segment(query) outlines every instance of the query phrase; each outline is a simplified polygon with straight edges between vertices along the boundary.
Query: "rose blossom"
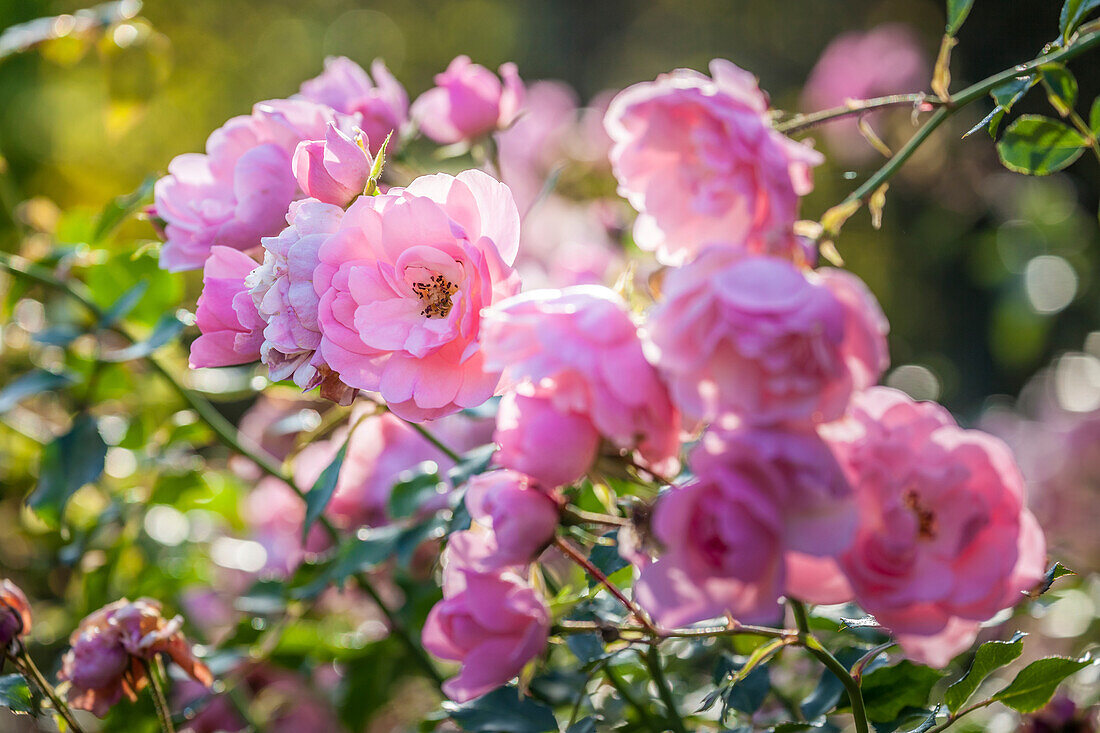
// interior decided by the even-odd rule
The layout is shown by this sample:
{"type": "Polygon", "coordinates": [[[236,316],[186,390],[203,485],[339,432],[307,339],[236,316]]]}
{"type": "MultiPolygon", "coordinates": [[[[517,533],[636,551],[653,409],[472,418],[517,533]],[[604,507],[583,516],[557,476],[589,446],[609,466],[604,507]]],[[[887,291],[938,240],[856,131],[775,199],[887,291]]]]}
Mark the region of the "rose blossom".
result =
{"type": "Polygon", "coordinates": [[[339,206],[307,199],[292,203],[286,218],[289,226],[276,237],[267,237],[262,240],[265,252],[263,263],[246,279],[252,301],[264,321],[263,340],[259,348],[261,361],[269,368],[271,380],[278,381],[290,378],[303,390],[321,385],[323,395],[345,405],[356,393],[338,380],[317,351],[321,338],[317,309],[319,298],[313,283],[313,271],[319,263],[318,252],[321,245],[338,227],[344,212],[339,206]]]}
{"type": "Polygon", "coordinates": [[[503,397],[498,408],[495,433],[493,439],[500,447],[493,460],[500,465],[528,475],[550,488],[573,483],[586,473],[596,459],[600,440],[599,432],[586,415],[560,409],[555,406],[552,390],[524,384],[503,397]]]}
{"type": "Polygon", "coordinates": [[[362,194],[370,176],[373,160],[367,149],[367,143],[362,132],[354,132],[351,136],[339,130],[333,123],[329,123],[323,140],[304,141],[297,146],[292,161],[292,169],[299,186],[306,195],[325,203],[343,207],[362,194]]]}
{"type": "Polygon", "coordinates": [[[533,485],[531,478],[512,470],[495,470],[472,477],[466,484],[465,505],[473,520],[492,531],[494,546],[490,561],[498,565],[527,565],[552,539],[559,520],[559,506],[556,500],[533,485]]]}
{"type": "Polygon", "coordinates": [[[461,554],[456,554],[449,543],[443,554],[444,572],[443,599],[431,609],[422,631],[422,642],[426,650],[438,658],[460,662],[462,666],[459,674],[443,683],[443,692],[456,702],[465,702],[505,684],[519,673],[527,662],[542,651],[546,645],[550,626],[550,616],[544,599],[510,568],[481,573],[464,564],[461,554]]]}
{"type": "Polygon", "coordinates": [[[633,236],[639,248],[655,251],[660,263],[682,265],[706,245],[715,244],[756,253],[789,251],[794,240],[790,229],[797,218],[799,198],[812,190],[811,168],[823,160],[819,153],[778,133],[770,126],[768,101],[752,75],[725,60],[716,59],[709,64],[713,79],[693,70],[681,69],[659,76],[656,81],[636,84],[616,95],[606,115],[605,126],[614,143],[610,157],[620,192],[639,213],[633,236]]]}
{"type": "Polygon", "coordinates": [[[356,121],[334,113],[330,108],[304,100],[273,100],[256,104],[251,115],[234,117],[208,138],[205,154],[185,154],[178,156],[169,164],[168,175],[158,180],[155,186],[154,215],[163,221],[165,242],[160,254],[160,266],[173,272],[201,267],[215,244],[243,250],[258,246],[261,237],[278,233],[289,205],[299,194],[291,166],[291,157],[299,141],[323,139],[327,122],[337,120],[343,127],[356,121]]]}
{"type": "Polygon", "coordinates": [[[25,636],[31,630],[32,622],[29,603],[23,591],[8,579],[3,579],[0,583],[0,658],[15,639],[25,636]]]}
{"type": "Polygon", "coordinates": [[[442,173],[418,178],[405,188],[395,188],[380,196],[360,197],[345,214],[338,231],[321,245],[313,282],[320,297],[318,312],[322,335],[320,350],[324,361],[351,387],[379,392],[395,415],[412,420],[432,419],[483,403],[495,392],[500,373],[485,372],[479,342],[481,309],[517,291],[519,281],[512,268],[518,246],[519,216],[507,187],[481,172],[472,169],[453,177],[442,173]]]}
{"type": "Polygon", "coordinates": [[[356,115],[370,145],[369,149],[372,155],[376,154],[387,135],[393,133],[389,148],[390,152],[396,149],[402,127],[408,120],[409,103],[406,91],[389,71],[381,59],[372,61],[370,75],[360,66],[346,57],[330,57],[325,60],[324,71],[318,76],[303,83],[299,91],[302,98],[328,106],[341,113],[356,115]]]}
{"type": "Polygon", "coordinates": [[[71,649],[64,655],[59,679],[71,683],[67,699],[73,707],[90,711],[101,718],[124,694],[132,701],[137,700],[137,693],[148,683],[144,663],[152,660],[159,654],[166,654],[189,676],[208,687],[214,682],[209,669],[193,655],[191,648],[181,631],[182,618],[164,619],[158,601],[141,598],[132,603],[123,598],[96,611],[83,619],[70,638],[71,649]]]}
{"type": "Polygon", "coordinates": [[[586,415],[600,433],[624,449],[637,449],[644,460],[660,473],[674,473],[678,467],[680,418],[655,370],[645,359],[637,329],[622,298],[607,288],[596,286],[576,286],[563,289],[529,291],[503,302],[486,311],[482,341],[487,369],[505,369],[505,379],[516,385],[525,381],[548,390],[556,410],[586,415]]]}
{"type": "Polygon", "coordinates": [[[671,394],[684,413],[705,421],[731,414],[751,424],[827,422],[841,417],[853,391],[874,385],[888,363],[887,322],[873,296],[859,278],[840,270],[805,271],[784,260],[772,257],[741,257],[720,248],[711,248],[687,266],[669,272],[662,287],[664,300],[653,309],[648,324],[650,355],[669,383],[671,394]]]}
{"type": "Polygon", "coordinates": [[[201,334],[191,345],[189,364],[194,368],[225,366],[252,362],[259,358],[265,324],[256,307],[246,284],[246,278],[259,265],[250,256],[229,247],[214,246],[203,268],[203,290],[197,302],[196,322],[201,334]]]}
{"type": "Polygon", "coordinates": [[[473,140],[495,129],[508,127],[515,119],[524,102],[525,90],[514,63],[505,63],[499,68],[500,78],[481,65],[472,63],[468,56],[461,55],[452,60],[446,70],[435,77],[435,87],[423,93],[412,105],[411,115],[425,135],[441,145],[473,140]]]}
{"type": "Polygon", "coordinates": [[[941,668],[973,642],[979,623],[1023,599],[1022,592],[1034,586],[1044,574],[1045,542],[1041,528],[1025,505],[1023,481],[1008,448],[999,440],[978,431],[960,429],[945,409],[934,403],[916,403],[897,390],[875,387],[854,398],[850,419],[822,429],[856,488],[861,520],[853,547],[840,558],[840,566],[854,590],[856,601],[894,633],[902,648],[917,661],[941,668]]]}

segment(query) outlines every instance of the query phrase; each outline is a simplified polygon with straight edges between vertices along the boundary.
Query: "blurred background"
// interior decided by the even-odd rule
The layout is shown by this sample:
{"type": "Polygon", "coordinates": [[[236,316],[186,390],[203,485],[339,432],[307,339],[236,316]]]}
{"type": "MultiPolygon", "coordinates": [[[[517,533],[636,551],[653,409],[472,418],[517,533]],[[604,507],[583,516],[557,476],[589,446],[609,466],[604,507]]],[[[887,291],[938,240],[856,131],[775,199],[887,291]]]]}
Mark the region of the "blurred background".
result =
{"type": "MultiPolygon", "coordinates": [[[[259,100],[289,96],[332,55],[345,55],[365,66],[380,56],[415,99],[457,53],[491,68],[515,60],[525,81],[556,78],[575,88],[579,104],[676,67],[705,68],[710,59],[723,56],[756,74],[777,108],[794,113],[840,104],[846,98],[926,90],[944,26],[942,0],[827,0],[780,3],[769,0],[382,0],[375,2],[344,0],[163,0],[115,6],[122,16],[104,29],[65,35],[22,52],[28,35],[18,29],[0,35],[0,249],[54,262],[62,251],[84,256],[82,276],[99,305],[107,306],[141,277],[152,284],[131,319],[151,326],[165,310],[194,307],[199,273],[169,276],[148,256],[132,256],[156,236],[147,222],[131,221],[114,238],[90,245],[96,218],[109,202],[163,171],[174,155],[201,150],[209,133],[259,100]]],[[[985,99],[954,117],[891,182],[881,230],[862,211],[846,225],[838,246],[848,266],[868,282],[891,321],[892,368],[885,381],[919,398],[941,400],[963,423],[993,431],[1013,444],[1032,486],[1032,501],[1051,539],[1051,554],[1082,574],[1035,612],[1045,651],[1074,652],[1088,641],[1100,598],[1100,534],[1096,530],[1100,478],[1100,167],[1089,155],[1054,177],[1030,178],[1005,171],[985,130],[961,137],[992,108],[985,99]]],[[[243,533],[248,520],[239,508],[256,477],[203,471],[218,455],[206,449],[198,461],[190,446],[210,444],[211,436],[164,386],[115,365],[99,374],[100,430],[109,444],[106,489],[85,489],[73,499],[65,532],[58,535],[19,506],[32,487],[42,441],[61,432],[73,406],[55,395],[0,417],[0,527],[0,562],[0,576],[15,576],[38,604],[36,640],[49,653],[61,651],[75,618],[122,593],[148,593],[182,607],[179,588],[215,585],[208,556],[187,551],[190,543],[243,533]]],[[[1052,0],[977,0],[954,53],[953,90],[1031,58],[1056,36],[1059,3],[1052,0]]],[[[0,387],[33,366],[83,368],[43,333],[75,316],[63,298],[24,298],[21,287],[1,280],[0,387]]],[[[806,133],[827,155],[802,214],[816,220],[883,161],[850,120],[806,133]]],[[[79,1],[0,0],[0,29],[84,8],[79,1]]],[[[287,664],[369,621],[301,623],[287,664]]],[[[909,110],[901,109],[871,120],[879,137],[893,150],[914,132],[909,110]]],[[[1092,55],[1073,65],[1083,115],[1100,92],[1100,63],[1092,55]]],[[[381,689],[340,718],[350,729],[368,713],[385,717],[391,691],[381,689]]],[[[216,388],[222,409],[236,420],[254,401],[243,385],[216,388]]],[[[1013,111],[1052,114],[1042,92],[1036,89],[1013,111]]],[[[366,670],[393,663],[392,646],[372,652],[366,670]]],[[[186,352],[173,346],[169,361],[185,372],[186,352]]],[[[337,659],[348,650],[331,641],[337,659]]]]}

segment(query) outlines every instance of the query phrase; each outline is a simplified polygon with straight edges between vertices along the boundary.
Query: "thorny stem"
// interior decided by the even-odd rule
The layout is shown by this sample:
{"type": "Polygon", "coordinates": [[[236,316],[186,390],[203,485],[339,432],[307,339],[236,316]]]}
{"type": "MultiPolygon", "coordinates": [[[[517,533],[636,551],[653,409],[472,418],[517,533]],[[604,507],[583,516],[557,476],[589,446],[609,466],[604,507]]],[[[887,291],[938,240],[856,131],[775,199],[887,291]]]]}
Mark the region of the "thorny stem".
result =
{"type": "Polygon", "coordinates": [[[655,636],[660,636],[660,632],[652,624],[642,610],[608,579],[606,575],[594,565],[575,547],[561,536],[555,536],[554,545],[578,565],[599,582],[635,616],[646,630],[655,636]]]}
{"type": "Polygon", "coordinates": [[[164,733],[176,733],[172,719],[171,712],[160,673],[162,668],[158,661],[142,660],[145,668],[147,677],[150,682],[150,690],[160,723],[164,733]]]}
{"type": "Polygon", "coordinates": [[[849,672],[820,642],[810,631],[806,609],[802,603],[793,599],[788,601],[798,626],[801,645],[822,662],[826,668],[830,670],[844,686],[849,698],[855,727],[857,733],[868,733],[869,725],[859,683],[849,672]]]}
{"type": "Polygon", "coordinates": [[[17,648],[18,660],[14,660],[18,667],[22,667],[26,677],[28,677],[50,701],[57,713],[63,718],[74,733],[84,733],[67,703],[60,698],[53,687],[45,678],[34,662],[26,648],[21,642],[17,642],[17,648]]]}
{"type": "Polygon", "coordinates": [[[775,124],[775,129],[786,134],[801,132],[831,121],[855,115],[860,115],[871,111],[890,107],[909,106],[919,110],[924,105],[942,106],[945,102],[934,95],[922,93],[899,94],[862,100],[849,100],[844,105],[811,113],[799,114],[775,124]]]}
{"type": "Polygon", "coordinates": [[[652,678],[658,689],[659,694],[666,709],[668,717],[673,729],[676,733],[686,733],[686,729],[675,702],[672,689],[662,669],[660,655],[656,646],[651,646],[645,653],[639,652],[643,657],[652,678]]]}

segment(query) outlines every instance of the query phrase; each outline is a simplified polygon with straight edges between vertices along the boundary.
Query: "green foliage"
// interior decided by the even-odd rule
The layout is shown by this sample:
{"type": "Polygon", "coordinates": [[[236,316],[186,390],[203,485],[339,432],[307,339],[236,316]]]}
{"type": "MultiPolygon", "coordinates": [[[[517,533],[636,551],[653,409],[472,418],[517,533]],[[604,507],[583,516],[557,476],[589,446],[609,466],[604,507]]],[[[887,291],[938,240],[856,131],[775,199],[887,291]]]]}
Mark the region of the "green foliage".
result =
{"type": "Polygon", "coordinates": [[[973,0],[947,0],[947,17],[946,34],[953,36],[957,33],[965,21],[973,5],[973,0]]]}
{"type": "MultiPolygon", "coordinates": [[[[598,544],[593,547],[588,558],[594,566],[606,575],[610,576],[630,565],[618,552],[618,530],[614,530],[603,536],[603,540],[610,540],[611,544],[598,544]]],[[[599,583],[595,578],[589,577],[587,581],[589,589],[596,587],[599,583]]]]}
{"type": "Polygon", "coordinates": [[[154,185],[157,179],[157,175],[150,175],[145,178],[140,186],[133,192],[114,198],[102,211],[96,224],[92,237],[94,243],[100,243],[111,234],[127,219],[142,208],[152,203],[154,185]]]}
{"type": "Polygon", "coordinates": [[[151,355],[163,346],[173,341],[185,329],[185,324],[174,314],[165,314],[159,320],[147,338],[121,350],[105,353],[100,356],[101,361],[111,363],[123,362],[147,357],[151,355]]]}
{"type": "Polygon", "coordinates": [[[1047,704],[1062,681],[1071,675],[1094,662],[1089,658],[1075,659],[1060,657],[1050,657],[1035,661],[1019,672],[1010,684],[990,698],[1022,713],[1030,713],[1038,710],[1047,704]]]}
{"type": "Polygon", "coordinates": [[[0,675],[0,707],[5,707],[17,713],[32,714],[37,708],[35,697],[23,676],[18,674],[0,675]]]}
{"type": "Polygon", "coordinates": [[[976,652],[970,667],[965,675],[946,690],[944,697],[944,702],[951,713],[957,712],[976,690],[989,674],[1018,658],[1022,652],[1024,634],[1017,632],[1009,641],[992,641],[982,644],[976,652]]]}
{"type": "Polygon", "coordinates": [[[1002,162],[1010,170],[1031,175],[1046,175],[1068,167],[1082,154],[1088,142],[1077,131],[1056,120],[1034,115],[1024,115],[1012,122],[997,146],[1002,162]]]}
{"type": "Polygon", "coordinates": [[[862,686],[864,700],[869,720],[883,723],[893,721],[899,718],[905,708],[921,708],[926,705],[932,689],[944,674],[943,672],[907,661],[903,661],[895,665],[878,669],[864,676],[862,686]]]}
{"type": "Polygon", "coordinates": [[[1094,136],[1100,137],[1100,97],[1097,97],[1093,102],[1090,110],[1089,121],[1090,128],[1094,136]]]}
{"type": "Polygon", "coordinates": [[[83,486],[98,480],[104,469],[107,447],[99,433],[95,418],[87,413],[81,413],[74,420],[69,432],[50,443],[42,453],[37,486],[26,502],[43,521],[53,528],[59,525],[67,503],[74,493],[83,486]]]}
{"type": "Polygon", "coordinates": [[[347,452],[348,442],[346,439],[335,456],[322,472],[306,495],[306,512],[302,530],[303,539],[308,537],[309,532],[315,522],[320,518],[335,492],[341,468],[347,452]]]}
{"type": "Polygon", "coordinates": [[[388,510],[391,517],[396,519],[409,517],[413,515],[429,500],[439,496],[442,486],[442,482],[437,472],[437,465],[433,462],[426,462],[403,474],[393,487],[388,504],[388,510]]]}
{"type": "Polygon", "coordinates": [[[315,598],[330,586],[342,586],[350,576],[374,569],[393,555],[402,532],[401,528],[392,525],[368,530],[360,530],[355,537],[341,544],[334,557],[319,564],[302,566],[292,583],[291,597],[302,599],[315,598]]]}
{"type": "Polygon", "coordinates": [[[1059,27],[1063,40],[1068,42],[1071,36],[1084,21],[1089,14],[1100,8],[1100,0],[1066,0],[1061,11],[1059,21],[1059,27]]]}
{"type": "Polygon", "coordinates": [[[461,456],[461,460],[449,470],[447,476],[452,485],[457,488],[463,484],[471,477],[486,472],[489,467],[496,448],[495,444],[489,444],[474,449],[461,456]]]}
{"type": "Polygon", "coordinates": [[[1049,100],[1060,116],[1065,117],[1070,114],[1077,102],[1078,90],[1078,83],[1075,77],[1063,64],[1049,64],[1040,68],[1041,76],[1049,100]]]}
{"type": "Polygon", "coordinates": [[[20,401],[40,393],[65,388],[77,382],[77,377],[67,373],[55,373],[39,369],[27,373],[15,379],[0,391],[0,415],[14,408],[20,401]]]}
{"type": "Polygon", "coordinates": [[[444,703],[444,709],[463,730],[473,733],[541,733],[558,730],[558,725],[552,710],[544,705],[528,698],[522,697],[515,687],[503,687],[469,702],[461,704],[444,703]]]}

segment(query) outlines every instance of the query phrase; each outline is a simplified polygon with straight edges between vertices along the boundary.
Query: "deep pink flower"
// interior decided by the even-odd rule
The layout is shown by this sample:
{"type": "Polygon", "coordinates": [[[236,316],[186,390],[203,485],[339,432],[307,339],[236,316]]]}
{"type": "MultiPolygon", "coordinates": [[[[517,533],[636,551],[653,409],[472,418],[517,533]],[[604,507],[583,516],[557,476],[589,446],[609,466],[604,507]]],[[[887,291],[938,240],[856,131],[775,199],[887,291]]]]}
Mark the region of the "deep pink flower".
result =
{"type": "Polygon", "coordinates": [[[169,163],[168,174],[156,182],[154,215],[164,221],[165,243],[160,254],[160,267],[173,271],[196,269],[202,265],[215,245],[245,250],[258,246],[262,236],[276,235],[282,227],[288,206],[300,194],[291,168],[291,157],[299,141],[323,139],[327,123],[336,119],[343,127],[355,121],[335,114],[330,108],[304,100],[274,100],[257,104],[251,115],[234,117],[208,138],[205,154],[183,154],[169,163]]]}
{"type": "Polygon", "coordinates": [[[318,311],[322,334],[320,350],[325,362],[351,387],[379,392],[397,416],[413,420],[431,419],[484,403],[496,390],[500,372],[485,372],[479,343],[482,309],[516,292],[519,281],[512,268],[518,246],[519,216],[507,187],[474,169],[454,177],[444,174],[420,177],[404,189],[395,188],[380,196],[360,197],[346,212],[338,231],[321,245],[313,282],[320,299],[318,311]]]}
{"type": "Polygon", "coordinates": [[[29,602],[20,588],[6,578],[0,581],[0,656],[4,653],[15,639],[23,637],[30,632],[32,625],[29,602]]]}
{"type": "Polygon", "coordinates": [[[335,124],[329,122],[324,140],[304,141],[297,146],[292,162],[292,168],[298,184],[305,195],[326,203],[343,207],[363,193],[374,161],[366,148],[367,143],[362,133],[346,134],[338,129],[335,124]]]}
{"type": "Polygon", "coordinates": [[[455,557],[449,544],[444,553],[444,598],[430,610],[422,635],[424,648],[438,658],[460,662],[462,666],[459,674],[444,683],[443,690],[453,701],[465,702],[505,684],[519,673],[528,662],[546,647],[551,617],[543,598],[516,573],[509,569],[490,572],[478,572],[467,567],[454,567],[455,557]]]}
{"type": "Polygon", "coordinates": [[[208,687],[214,682],[209,669],[193,655],[190,645],[181,632],[182,618],[178,616],[170,620],[163,618],[159,602],[143,597],[131,603],[124,598],[101,608],[82,620],[70,639],[71,649],[64,655],[59,680],[71,682],[67,698],[71,706],[90,711],[101,718],[124,694],[131,700],[136,700],[137,694],[148,682],[144,664],[160,654],[165,654],[190,677],[208,687]]]}
{"type": "Polygon", "coordinates": [[[411,115],[425,135],[441,145],[473,140],[496,129],[506,128],[513,122],[524,103],[525,90],[514,63],[505,63],[499,68],[500,78],[481,65],[472,63],[468,56],[461,55],[452,60],[446,70],[435,77],[435,87],[423,93],[412,105],[411,115]]]}
{"type": "Polygon", "coordinates": [[[246,278],[259,265],[251,257],[237,250],[222,246],[215,246],[211,250],[203,271],[203,290],[197,302],[196,322],[201,334],[191,345],[190,364],[193,368],[214,367],[248,363],[259,359],[265,322],[258,312],[246,284],[246,278]]]}
{"type": "Polygon", "coordinates": [[[637,329],[622,299],[611,290],[597,286],[576,286],[558,290],[534,290],[514,297],[486,311],[482,340],[487,369],[505,370],[505,379],[515,385],[525,382],[547,388],[556,410],[586,415],[601,434],[624,449],[637,449],[644,460],[661,473],[676,473],[681,420],[655,370],[645,359],[637,329]]]}
{"type": "Polygon", "coordinates": [[[321,338],[317,312],[319,298],[313,284],[313,272],[319,262],[318,252],[321,245],[338,227],[344,212],[339,206],[322,203],[313,199],[304,199],[291,204],[287,217],[288,227],[277,236],[263,238],[264,260],[246,280],[253,303],[264,321],[263,340],[259,348],[261,361],[269,368],[271,380],[278,381],[291,378],[302,390],[321,385],[323,395],[346,405],[355,393],[331,372],[317,351],[321,338]]]}
{"type": "Polygon", "coordinates": [[[560,409],[555,406],[551,388],[539,389],[530,384],[523,384],[503,397],[498,408],[494,440],[501,448],[493,457],[499,465],[528,475],[548,487],[557,487],[573,483],[587,472],[596,459],[600,440],[599,433],[587,415],[560,409]]]}
{"type": "Polygon", "coordinates": [[[465,505],[474,521],[491,531],[494,545],[490,560],[494,567],[529,564],[553,538],[559,519],[559,506],[557,500],[534,485],[531,478],[512,470],[495,470],[472,477],[466,484],[465,505]]]}
{"type": "Polygon", "coordinates": [[[652,519],[652,533],[665,550],[656,561],[643,568],[634,587],[635,599],[658,623],[669,628],[729,615],[745,623],[774,621],[779,613],[778,599],[783,590],[783,518],[775,499],[756,483],[755,476],[725,469],[698,476],[686,485],[670,489],[657,500],[652,519]]]}
{"type": "Polygon", "coordinates": [[[358,124],[366,134],[371,154],[376,154],[387,135],[393,133],[389,147],[391,152],[397,148],[401,131],[408,119],[409,101],[405,90],[389,71],[381,59],[372,62],[370,75],[360,66],[346,57],[330,57],[325,60],[324,71],[318,76],[303,83],[300,89],[300,97],[328,106],[340,113],[358,116],[358,124]]]}
{"type": "Polygon", "coordinates": [[[662,264],[679,265],[689,260],[706,245],[717,244],[742,251],[787,253],[793,245],[792,226],[797,218],[799,198],[812,190],[811,168],[823,160],[819,153],[778,133],[770,126],[768,99],[759,89],[755,77],[725,60],[716,59],[709,64],[713,79],[693,70],[679,69],[625,89],[612,101],[604,123],[614,143],[610,157],[620,192],[639,213],[633,237],[640,248],[654,251],[662,264]]]}
{"type": "Polygon", "coordinates": [[[731,414],[750,424],[826,422],[841,417],[853,392],[874,385],[888,363],[887,322],[873,296],[856,276],[840,270],[807,271],[776,257],[742,257],[721,248],[710,248],[689,265],[669,272],[663,286],[664,300],[653,309],[647,324],[651,356],[670,385],[671,394],[685,415],[708,421],[731,414]]]}
{"type": "Polygon", "coordinates": [[[856,396],[849,419],[822,429],[843,464],[857,493],[861,521],[854,545],[839,561],[859,604],[895,634],[903,649],[915,660],[941,667],[974,642],[978,624],[1023,599],[1022,592],[1033,587],[1044,574],[1045,542],[1041,528],[1025,505],[1023,481],[1008,448],[1001,441],[978,431],[960,429],[945,409],[933,403],[915,403],[900,391],[876,387],[856,396]]]}

